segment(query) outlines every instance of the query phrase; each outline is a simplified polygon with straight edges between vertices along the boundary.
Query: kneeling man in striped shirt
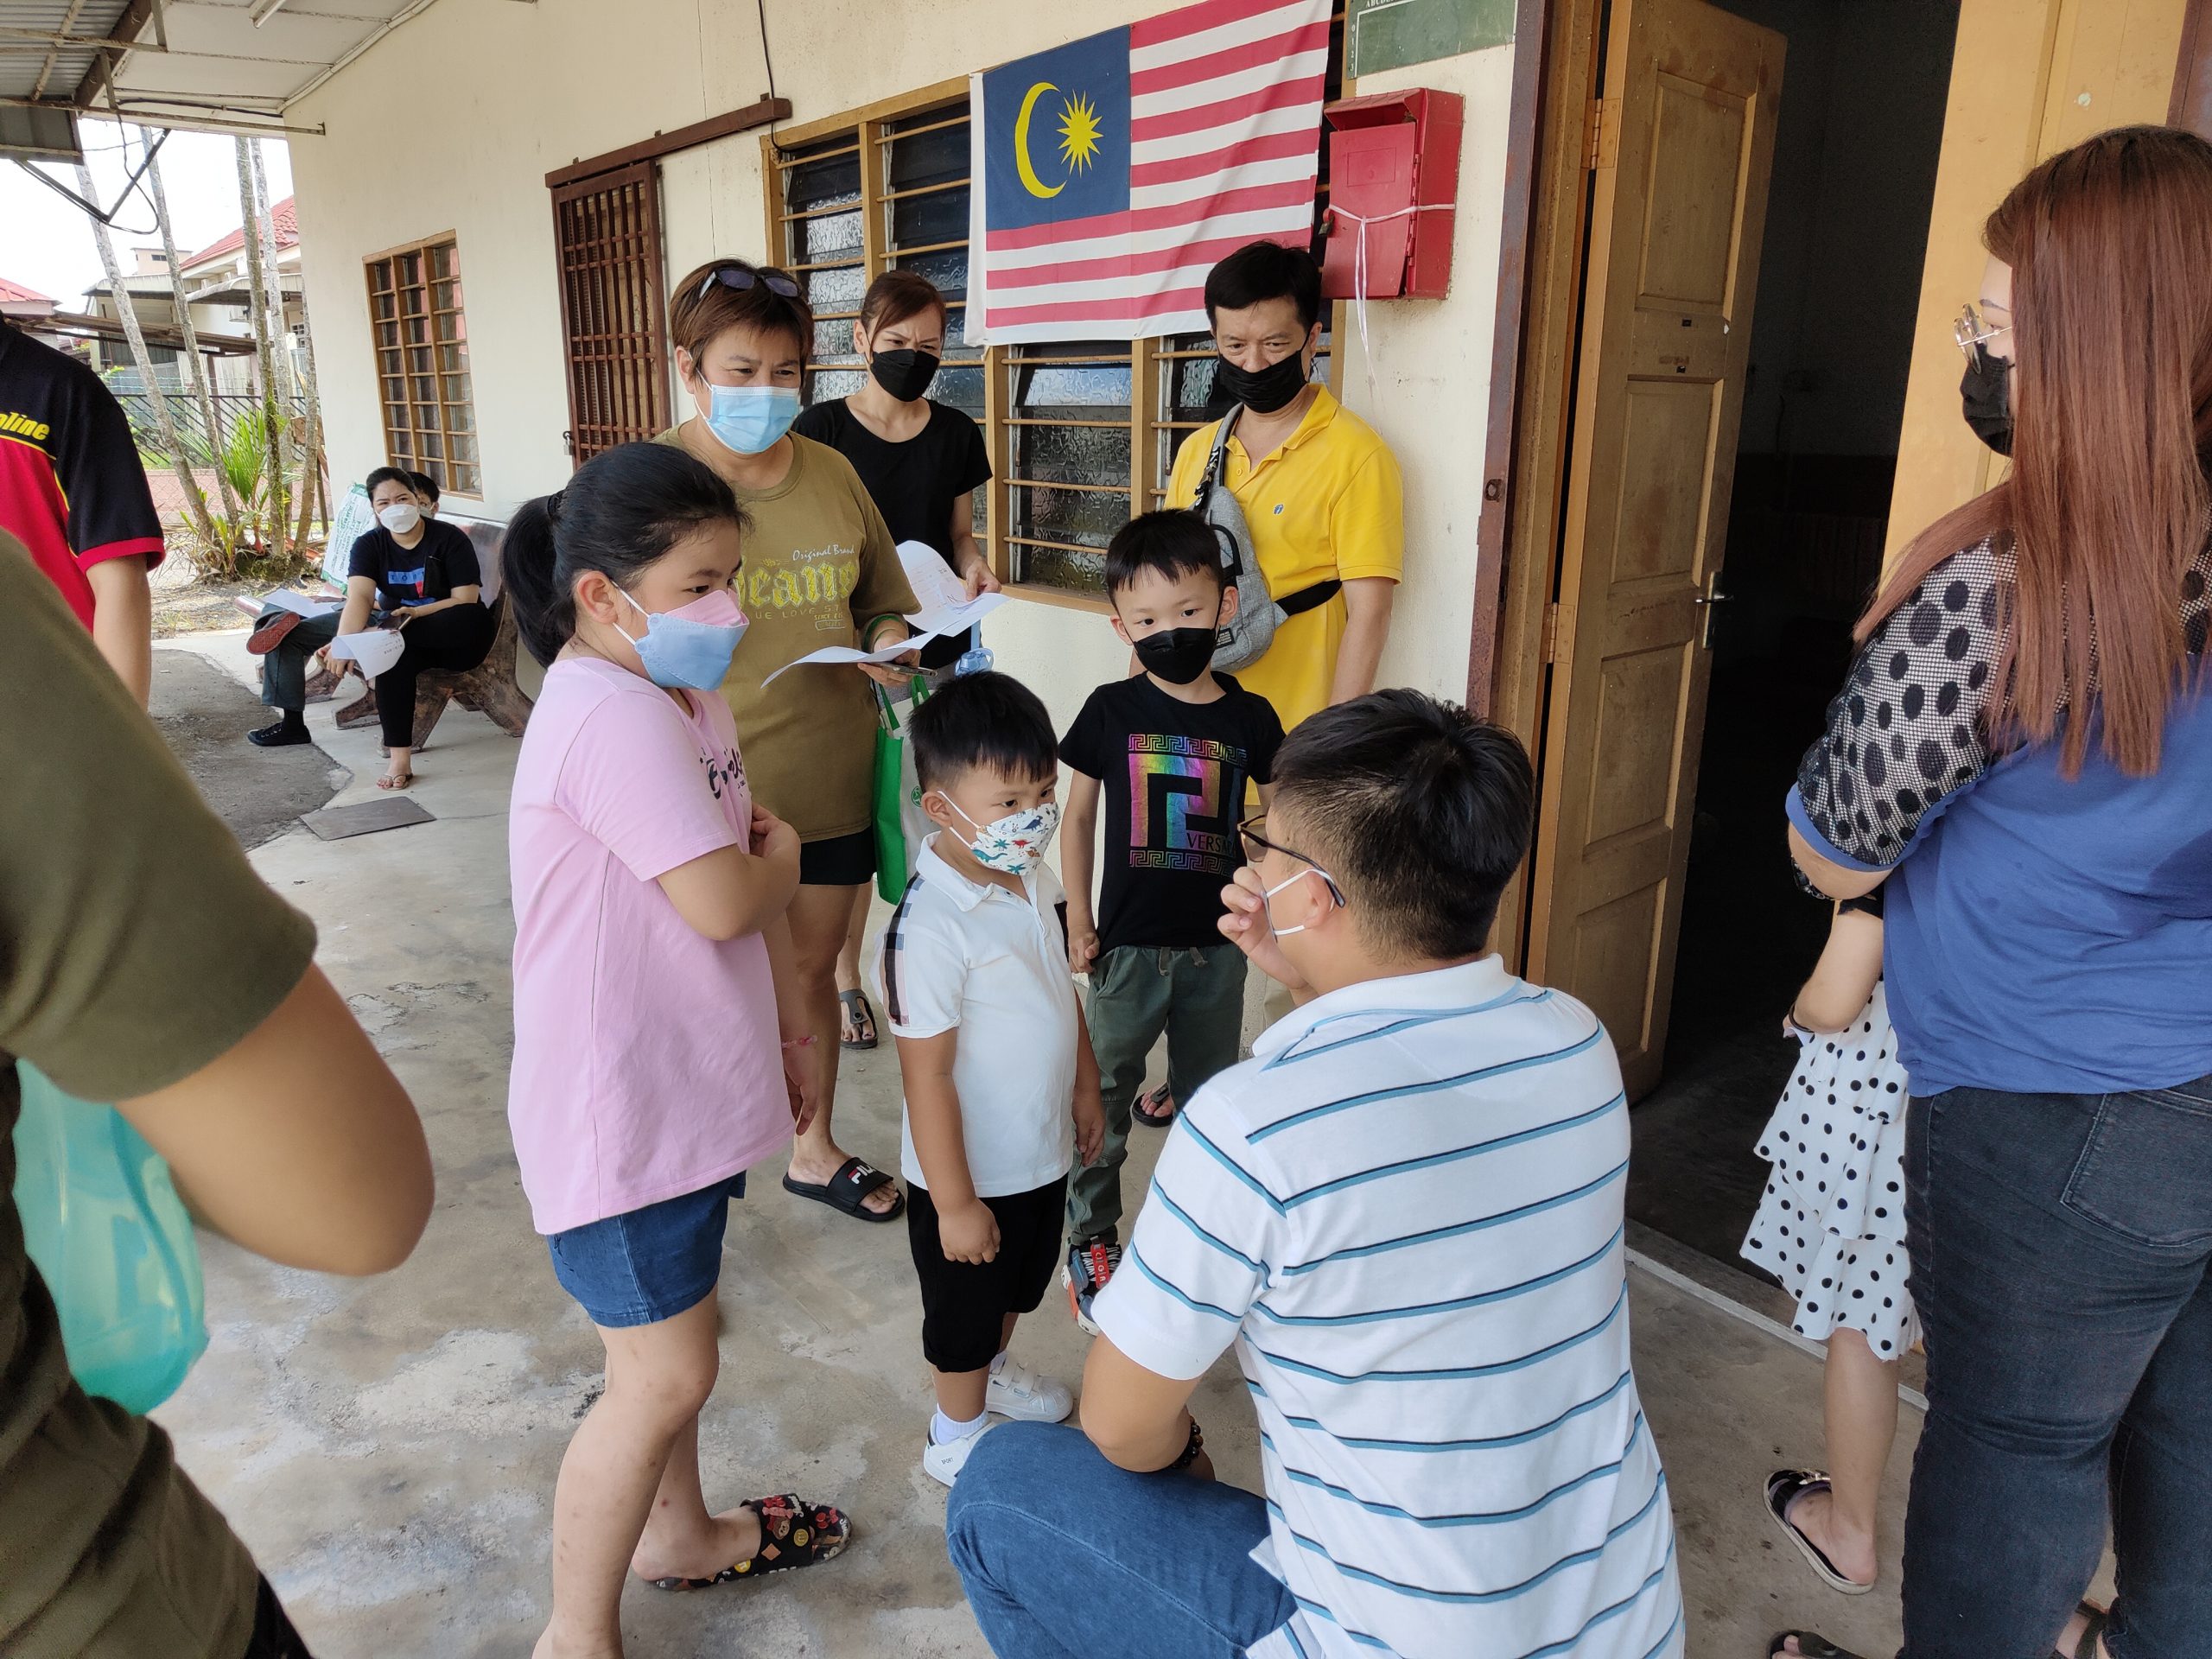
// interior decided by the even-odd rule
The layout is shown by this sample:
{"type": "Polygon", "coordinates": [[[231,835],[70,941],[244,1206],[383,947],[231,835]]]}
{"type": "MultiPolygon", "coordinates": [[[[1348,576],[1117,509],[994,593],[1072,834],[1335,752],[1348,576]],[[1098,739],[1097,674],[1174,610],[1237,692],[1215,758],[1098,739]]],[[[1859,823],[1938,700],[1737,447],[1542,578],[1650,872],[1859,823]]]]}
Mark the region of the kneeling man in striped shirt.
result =
{"type": "Polygon", "coordinates": [[[1082,1429],[1013,1423],[980,1442],[950,1499],[948,1543],[983,1632],[1004,1659],[1402,1656],[1406,1659],[1675,1659],[1685,1643],[1667,1487],[1630,1370],[1624,1230],[1629,1120],[1615,1052],[1594,1015],[1571,997],[1516,980],[1485,947],[1501,893],[1529,848],[1533,778],[1518,742],[1456,707],[1401,689],[1332,707],[1302,721],[1278,752],[1272,810],[1243,826],[1245,854],[1222,929],[1300,1003],[1188,1103],[1166,1146],[1121,1270],[1101,1295],[1082,1398],[1082,1429]],[[1187,1402],[1199,1378],[1232,1343],[1260,1422],[1265,1499],[1215,1483],[1187,1402]]]}

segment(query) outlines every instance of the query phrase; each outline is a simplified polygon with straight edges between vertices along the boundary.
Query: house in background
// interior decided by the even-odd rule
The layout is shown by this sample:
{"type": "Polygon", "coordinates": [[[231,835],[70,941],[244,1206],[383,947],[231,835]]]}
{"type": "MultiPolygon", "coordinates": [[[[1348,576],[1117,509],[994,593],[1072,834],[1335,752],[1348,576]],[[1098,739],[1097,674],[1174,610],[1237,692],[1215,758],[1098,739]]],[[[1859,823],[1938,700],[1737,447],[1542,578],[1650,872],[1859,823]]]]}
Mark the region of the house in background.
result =
{"type": "MultiPolygon", "coordinates": [[[[243,228],[233,230],[210,245],[181,258],[181,267],[196,326],[203,315],[221,315],[225,331],[251,337],[250,276],[243,228]]],[[[300,240],[293,197],[273,203],[270,212],[278,283],[284,305],[284,336],[290,350],[300,353],[307,325],[300,240]]],[[[251,389],[252,359],[225,362],[219,370],[219,391],[240,393],[251,389]]]]}
{"type": "Polygon", "coordinates": [[[0,276],[0,317],[42,342],[81,357],[82,346],[43,326],[60,309],[54,299],[25,285],[0,276]]]}
{"type": "MultiPolygon", "coordinates": [[[[194,327],[204,334],[250,339],[252,334],[244,231],[233,230],[207,246],[179,257],[194,327]]],[[[139,246],[128,249],[132,262],[124,283],[143,329],[169,334],[175,329],[174,288],[162,248],[139,246]]],[[[306,314],[299,235],[291,197],[272,207],[278,277],[284,301],[286,339],[290,351],[300,353],[306,314]]],[[[120,338],[92,341],[93,367],[110,374],[118,391],[143,391],[129,346],[120,338]]],[[[244,396],[253,390],[257,360],[250,354],[211,355],[216,393],[244,396]]],[[[153,344],[148,344],[158,381],[165,391],[180,391],[182,382],[178,350],[173,346],[153,344]]],[[[86,290],[86,314],[110,321],[120,315],[105,281],[86,290]]]]}
{"type": "Polygon", "coordinates": [[[27,286],[0,277],[0,315],[29,332],[37,334],[36,322],[51,315],[57,308],[56,302],[50,297],[27,286]]]}

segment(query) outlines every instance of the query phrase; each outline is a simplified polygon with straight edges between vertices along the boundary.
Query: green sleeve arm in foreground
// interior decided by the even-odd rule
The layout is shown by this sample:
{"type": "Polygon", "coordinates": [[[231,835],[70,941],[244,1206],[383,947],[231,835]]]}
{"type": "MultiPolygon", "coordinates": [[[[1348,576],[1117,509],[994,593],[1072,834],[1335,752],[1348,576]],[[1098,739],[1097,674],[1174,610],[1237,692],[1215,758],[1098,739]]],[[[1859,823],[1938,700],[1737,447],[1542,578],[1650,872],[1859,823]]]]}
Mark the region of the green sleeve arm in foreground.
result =
{"type": "Polygon", "coordinates": [[[0,965],[0,1053],[28,1058],[72,1095],[118,1103],[171,1164],[181,1185],[207,1220],[248,1247],[289,1264],[364,1273],[403,1259],[426,1220],[432,1190],[429,1155],[411,1104],[328,982],[312,965],[314,928],[257,877],[229,830],[208,810],[159,735],[16,542],[0,535],[1,763],[11,785],[0,797],[0,934],[10,945],[0,965]]]}

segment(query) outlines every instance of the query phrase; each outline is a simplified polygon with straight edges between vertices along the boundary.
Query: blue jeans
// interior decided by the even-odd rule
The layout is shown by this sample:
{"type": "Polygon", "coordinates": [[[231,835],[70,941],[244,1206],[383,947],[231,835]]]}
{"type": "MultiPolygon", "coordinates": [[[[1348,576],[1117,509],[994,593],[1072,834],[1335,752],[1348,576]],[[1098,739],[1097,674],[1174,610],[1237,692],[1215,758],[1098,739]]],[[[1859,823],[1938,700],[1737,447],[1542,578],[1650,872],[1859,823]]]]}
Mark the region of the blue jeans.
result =
{"type": "Polygon", "coordinates": [[[1289,1620],[1296,1609],[1287,1588],[1248,1558],[1268,1530],[1263,1500],[1236,1488],[1172,1474],[1133,1474],[1109,1464],[1077,1429],[1015,1421],[992,1429],[979,1440],[952,1490],[947,1516],[947,1544],[978,1624],[1000,1659],[1231,1659],[1289,1620]]]}
{"type": "Polygon", "coordinates": [[[2105,1096],[2029,1095],[1961,1089],[1913,1102],[1908,1121],[1906,1193],[1911,1290],[1926,1329],[1929,1410],[1915,1461],[1904,1551],[1904,1653],[1913,1659],[2042,1659],[2097,1567],[2110,1518],[2120,1589],[2107,1642],[2116,1659],[2150,1659],[2212,1652],[2212,1077],[2171,1089],[2105,1096]]]}

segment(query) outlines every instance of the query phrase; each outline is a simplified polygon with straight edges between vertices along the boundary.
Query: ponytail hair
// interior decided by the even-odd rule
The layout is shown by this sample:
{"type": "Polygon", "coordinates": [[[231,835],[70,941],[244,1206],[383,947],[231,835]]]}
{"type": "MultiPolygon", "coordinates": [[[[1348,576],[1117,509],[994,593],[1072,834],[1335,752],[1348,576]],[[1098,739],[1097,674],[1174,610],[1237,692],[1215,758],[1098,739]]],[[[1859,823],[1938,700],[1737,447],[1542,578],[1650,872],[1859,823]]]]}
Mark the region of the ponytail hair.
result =
{"type": "Polygon", "coordinates": [[[685,537],[720,523],[747,531],[751,525],[729,486],[707,466],[675,445],[634,442],[602,453],[584,464],[563,490],[524,503],[506,528],[501,555],[505,584],[522,641],[536,661],[549,667],[575,632],[574,583],[582,574],[596,570],[620,587],[626,587],[685,537]]]}

